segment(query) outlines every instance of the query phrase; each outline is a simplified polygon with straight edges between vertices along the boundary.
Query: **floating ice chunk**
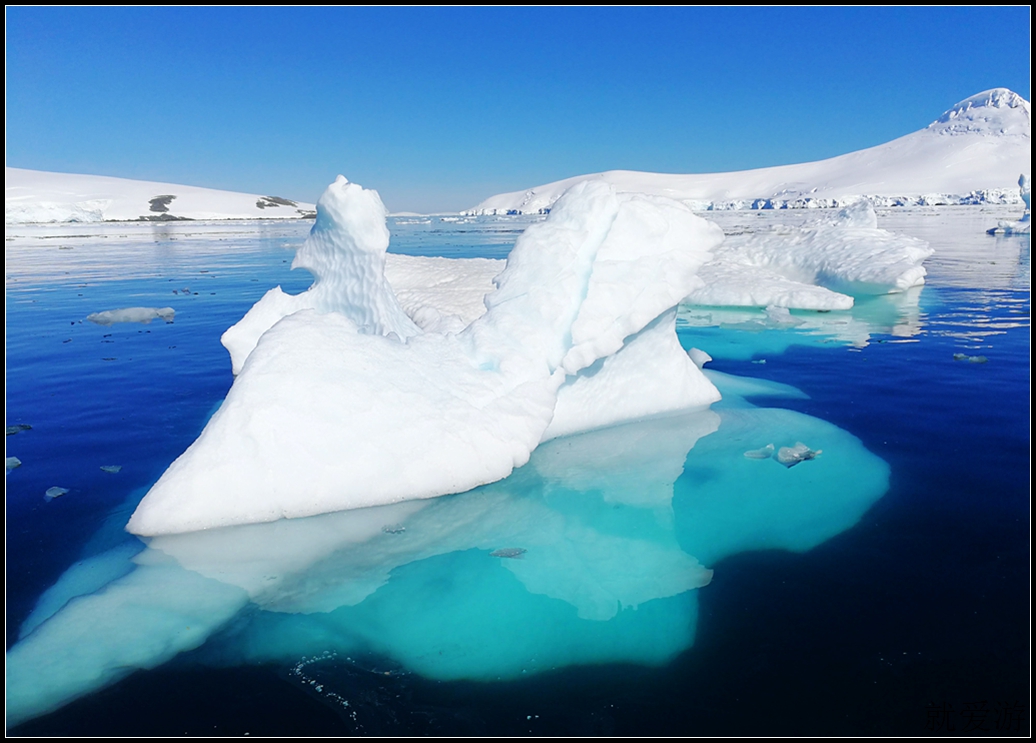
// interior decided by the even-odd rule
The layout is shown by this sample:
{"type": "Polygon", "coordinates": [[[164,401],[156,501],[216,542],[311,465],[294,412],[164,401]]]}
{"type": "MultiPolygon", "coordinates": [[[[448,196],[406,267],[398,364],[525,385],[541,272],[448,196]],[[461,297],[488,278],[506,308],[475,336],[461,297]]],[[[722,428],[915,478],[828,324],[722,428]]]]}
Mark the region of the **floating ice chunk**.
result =
{"type": "Polygon", "coordinates": [[[853,306],[853,297],[900,292],[923,284],[926,272],[922,264],[933,252],[926,242],[879,229],[873,206],[867,200],[861,200],[834,215],[815,220],[798,229],[779,226],[767,231],[727,240],[716,252],[716,257],[701,270],[705,285],[690,294],[687,301],[700,305],[739,306],[776,306],[796,309],[845,310],[853,306]]]}
{"type": "Polygon", "coordinates": [[[14,469],[21,466],[22,462],[19,458],[11,456],[13,457],[6,457],[6,472],[9,472],[14,469]]]}
{"type": "Polygon", "coordinates": [[[705,306],[754,307],[780,306],[806,310],[849,310],[854,304],[853,297],[801,280],[790,279],[779,269],[764,265],[752,265],[737,260],[727,261],[720,258],[702,267],[700,274],[705,285],[690,294],[687,301],[693,304],[705,306]]]}
{"type": "Polygon", "coordinates": [[[771,443],[759,449],[744,452],[744,457],[751,459],[770,459],[774,454],[775,450],[775,446],[771,443]]]}
{"type": "Polygon", "coordinates": [[[712,403],[720,396],[678,344],[673,307],[700,282],[695,274],[723,237],[720,230],[675,201],[629,194],[619,196],[605,184],[586,182],[575,185],[544,221],[530,226],[518,240],[485,303],[487,311],[459,334],[424,333],[404,314],[383,274],[387,232],[380,198],[340,179],[322,195],[317,222],[294,264],[312,269],[317,279],[309,291],[293,297],[272,289],[224,338],[239,374],[225,401],[196,442],[168,470],[142,501],[127,527],[135,533],[151,535],[302,516],[459,492],[506,477],[544,438],[712,403]],[[642,354],[653,358],[651,385],[642,389],[642,354]],[[622,401],[616,409],[575,404],[579,400],[622,401]]]}
{"type": "Polygon", "coordinates": [[[406,532],[406,527],[401,524],[393,524],[391,525],[387,525],[382,527],[382,532],[388,534],[400,534],[406,532]]]}
{"type": "Polygon", "coordinates": [[[776,454],[777,461],[789,468],[794,466],[801,462],[813,459],[823,452],[820,450],[811,450],[808,446],[798,441],[793,447],[781,447],[776,454]]]}
{"type": "Polygon", "coordinates": [[[87,320],[96,324],[109,327],[113,324],[131,322],[148,324],[153,320],[160,318],[169,323],[174,322],[175,310],[169,307],[162,308],[132,307],[133,308],[116,309],[93,313],[87,316],[87,320]]]}
{"type": "Polygon", "coordinates": [[[6,426],[6,436],[14,435],[23,431],[30,430],[32,429],[32,426],[28,424],[15,424],[6,426]]]}
{"type": "Polygon", "coordinates": [[[55,486],[48,489],[45,493],[45,497],[49,500],[60,497],[69,492],[69,489],[61,487],[55,486]]]}
{"type": "Polygon", "coordinates": [[[100,467],[100,469],[105,472],[114,474],[122,470],[122,465],[105,465],[100,467]]]}
{"type": "Polygon", "coordinates": [[[707,353],[697,348],[692,348],[688,350],[688,356],[699,369],[702,369],[705,364],[712,361],[712,357],[707,353]]]}
{"type": "Polygon", "coordinates": [[[1031,182],[1029,176],[1022,174],[1019,178],[1018,184],[1025,207],[1022,217],[1016,222],[1000,221],[997,227],[987,230],[988,234],[995,235],[1031,235],[1031,182]]]}

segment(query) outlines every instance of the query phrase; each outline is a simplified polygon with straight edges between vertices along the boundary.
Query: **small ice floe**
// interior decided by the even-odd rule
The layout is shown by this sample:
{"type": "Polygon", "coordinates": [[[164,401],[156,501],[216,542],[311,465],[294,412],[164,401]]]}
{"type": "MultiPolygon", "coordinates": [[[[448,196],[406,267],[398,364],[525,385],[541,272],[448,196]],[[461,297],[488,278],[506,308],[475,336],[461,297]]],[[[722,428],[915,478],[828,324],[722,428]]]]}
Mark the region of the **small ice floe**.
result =
{"type": "Polygon", "coordinates": [[[28,424],[17,424],[6,426],[6,436],[14,435],[20,432],[32,429],[32,426],[28,424]]]}
{"type": "Polygon", "coordinates": [[[147,324],[156,319],[161,318],[167,323],[173,323],[176,310],[170,307],[160,308],[134,307],[110,310],[89,314],[86,319],[98,325],[109,326],[116,323],[133,322],[147,324]]]}
{"type": "Polygon", "coordinates": [[[498,549],[490,553],[490,556],[499,558],[520,559],[522,555],[526,553],[527,550],[522,548],[501,548],[503,549],[498,549]]]}
{"type": "Polygon", "coordinates": [[[798,441],[793,447],[781,447],[778,451],[776,457],[777,461],[789,468],[794,466],[801,462],[813,459],[822,453],[822,450],[811,450],[808,446],[798,441]]]}
{"type": "Polygon", "coordinates": [[[382,527],[382,532],[389,534],[399,534],[405,532],[406,530],[405,526],[398,524],[391,525],[387,525],[382,527]]]}
{"type": "Polygon", "coordinates": [[[775,447],[772,443],[759,449],[744,452],[744,457],[751,459],[769,459],[774,455],[775,447]]]}
{"type": "Polygon", "coordinates": [[[971,363],[987,363],[988,358],[980,355],[972,356],[962,353],[955,353],[952,358],[957,361],[967,361],[971,363]]]}
{"type": "Polygon", "coordinates": [[[50,488],[45,492],[45,496],[47,500],[51,500],[60,497],[69,492],[69,489],[55,486],[50,488]]]}
{"type": "Polygon", "coordinates": [[[16,457],[6,457],[6,473],[18,467],[23,463],[16,457]]]}
{"type": "Polygon", "coordinates": [[[754,364],[765,364],[767,363],[766,359],[758,359],[756,360],[752,360],[751,363],[754,364]]]}
{"type": "Polygon", "coordinates": [[[105,465],[100,467],[100,469],[105,472],[114,474],[119,472],[123,467],[120,465],[105,465]]]}

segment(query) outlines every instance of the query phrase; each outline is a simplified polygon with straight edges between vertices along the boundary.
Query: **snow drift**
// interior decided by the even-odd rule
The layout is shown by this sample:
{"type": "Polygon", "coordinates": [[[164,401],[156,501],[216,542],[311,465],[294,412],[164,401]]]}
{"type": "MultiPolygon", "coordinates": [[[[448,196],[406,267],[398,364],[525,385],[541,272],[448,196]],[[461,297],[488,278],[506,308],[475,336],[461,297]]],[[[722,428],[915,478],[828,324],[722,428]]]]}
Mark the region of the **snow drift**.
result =
{"type": "Polygon", "coordinates": [[[207,188],[102,176],[45,172],[7,167],[5,171],[5,223],[11,224],[70,222],[203,220],[218,219],[295,219],[313,216],[313,205],[279,197],[240,193],[207,188]]]}
{"type": "Polygon", "coordinates": [[[126,528],[140,536],[183,532],[228,525],[261,522],[461,492],[505,477],[546,438],[713,403],[720,395],[684,352],[675,337],[675,307],[701,283],[696,273],[722,239],[722,232],[678,202],[654,196],[616,193],[607,183],[580,183],[564,194],[547,221],[530,226],[517,242],[485,303],[487,312],[459,333],[424,332],[403,312],[384,276],[386,210],[377,195],[339,177],[320,198],[316,225],[293,263],[315,273],[312,289],[294,297],[274,288],[223,336],[239,377],[198,440],[174,462],[141,502],[126,528]],[[654,358],[653,384],[643,389],[632,370],[642,354],[654,358]]]}
{"type": "Polygon", "coordinates": [[[584,180],[604,181],[622,192],[653,193],[688,202],[695,209],[829,208],[846,206],[864,195],[878,206],[897,206],[980,203],[1018,203],[1018,193],[1014,185],[1020,167],[1028,167],[1031,160],[1031,103],[1006,88],[996,88],[976,94],[956,104],[927,127],[887,143],[821,161],[735,172],[691,175],[617,171],[578,176],[520,191],[493,196],[468,211],[475,214],[535,213],[549,210],[558,197],[575,183],[584,180]]]}

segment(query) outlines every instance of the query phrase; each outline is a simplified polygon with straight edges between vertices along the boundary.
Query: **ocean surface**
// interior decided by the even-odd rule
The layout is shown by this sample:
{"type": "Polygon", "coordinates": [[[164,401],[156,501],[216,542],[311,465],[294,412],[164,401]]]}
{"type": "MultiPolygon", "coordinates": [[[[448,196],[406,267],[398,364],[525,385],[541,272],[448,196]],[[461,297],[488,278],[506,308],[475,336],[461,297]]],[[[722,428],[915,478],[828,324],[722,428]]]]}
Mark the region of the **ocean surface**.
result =
{"type": "MultiPolygon", "coordinates": [[[[998,220],[1017,218],[1017,207],[940,207],[879,211],[879,227],[930,241],[927,286],[902,295],[861,300],[852,311],[773,317],[762,311],[683,306],[677,320],[681,342],[713,356],[706,368],[725,397],[709,411],[637,423],[549,442],[507,480],[464,494],[410,504],[155,540],[147,545],[122,530],[140,497],[197,436],[234,381],[220,335],[272,286],[302,292],[313,278],[289,267],[310,223],[198,223],[8,226],[5,254],[7,328],[7,456],[21,461],[6,477],[6,602],[9,735],[1029,735],[1030,645],[1030,238],[985,235],[998,220]],[[174,322],[94,324],[90,313],[137,306],[175,309],[174,322]],[[750,453],[799,442],[821,453],[792,467],[750,453]]],[[[393,253],[502,259],[531,218],[390,218],[393,253]]],[[[711,212],[729,236],[812,219],[815,212],[711,212]]]]}

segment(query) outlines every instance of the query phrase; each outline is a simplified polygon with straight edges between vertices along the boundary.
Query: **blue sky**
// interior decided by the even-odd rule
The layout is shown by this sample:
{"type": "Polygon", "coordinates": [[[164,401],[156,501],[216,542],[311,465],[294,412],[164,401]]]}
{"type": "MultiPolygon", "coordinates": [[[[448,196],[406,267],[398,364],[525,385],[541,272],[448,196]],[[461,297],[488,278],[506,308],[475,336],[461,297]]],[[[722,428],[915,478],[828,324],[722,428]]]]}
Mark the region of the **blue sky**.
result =
{"type": "Polygon", "coordinates": [[[8,166],[163,181],[314,200],[337,173],[378,191],[393,211],[457,211],[496,193],[517,190],[579,174],[614,169],[693,173],[737,170],[821,159],[885,142],[925,126],[957,101],[991,87],[1008,87],[1030,100],[1030,8],[1024,6],[991,8],[482,8],[9,8],[6,12],[6,161],[8,166]]]}

